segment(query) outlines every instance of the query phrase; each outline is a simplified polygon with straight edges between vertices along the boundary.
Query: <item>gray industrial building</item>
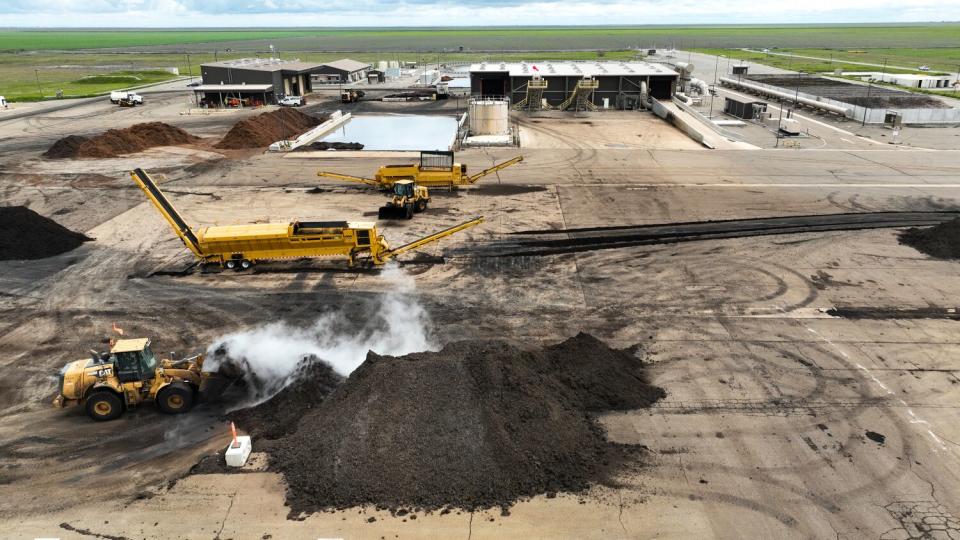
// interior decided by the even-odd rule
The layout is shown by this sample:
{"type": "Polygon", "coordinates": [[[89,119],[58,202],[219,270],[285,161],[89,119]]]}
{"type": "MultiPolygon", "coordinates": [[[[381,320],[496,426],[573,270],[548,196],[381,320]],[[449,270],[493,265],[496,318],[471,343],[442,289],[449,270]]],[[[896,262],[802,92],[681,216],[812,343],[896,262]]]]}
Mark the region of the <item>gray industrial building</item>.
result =
{"type": "Polygon", "coordinates": [[[194,88],[196,94],[210,104],[222,104],[227,98],[247,99],[273,104],[280,96],[301,96],[312,92],[311,75],[319,72],[323,64],[277,59],[246,58],[201,64],[202,85],[194,88]]]}
{"type": "Polygon", "coordinates": [[[565,103],[584,80],[592,80],[592,92],[587,98],[594,107],[601,107],[606,103],[609,107],[619,109],[636,108],[644,84],[650,96],[657,99],[669,99],[675,91],[678,73],[663,65],[644,62],[591,62],[545,62],[489,63],[474,64],[470,67],[471,95],[481,97],[508,97],[513,104],[521,103],[528,98],[528,83],[535,78],[541,86],[546,81],[546,87],[536,94],[549,105],[555,107],[565,103]]]}
{"type": "Polygon", "coordinates": [[[345,84],[363,81],[367,79],[367,74],[371,69],[371,64],[357,61],[345,58],[340,60],[326,63],[319,66],[319,69],[313,72],[313,81],[319,84],[345,84]]]}

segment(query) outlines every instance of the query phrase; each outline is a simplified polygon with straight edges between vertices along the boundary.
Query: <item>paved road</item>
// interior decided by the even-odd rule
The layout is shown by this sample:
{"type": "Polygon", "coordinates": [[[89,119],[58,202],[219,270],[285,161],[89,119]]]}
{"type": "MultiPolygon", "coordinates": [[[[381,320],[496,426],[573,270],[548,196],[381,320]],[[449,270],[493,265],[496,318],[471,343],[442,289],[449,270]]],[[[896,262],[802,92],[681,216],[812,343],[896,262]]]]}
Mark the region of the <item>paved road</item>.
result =
{"type": "MultiPolygon", "coordinates": [[[[42,114],[46,114],[69,109],[100,101],[106,99],[106,95],[93,97],[42,101],[44,102],[17,104],[17,109],[4,112],[0,111],[0,124],[14,120],[42,114]]],[[[187,91],[186,84],[187,78],[182,78],[135,90],[140,94],[155,94],[183,92],[187,91]]]]}

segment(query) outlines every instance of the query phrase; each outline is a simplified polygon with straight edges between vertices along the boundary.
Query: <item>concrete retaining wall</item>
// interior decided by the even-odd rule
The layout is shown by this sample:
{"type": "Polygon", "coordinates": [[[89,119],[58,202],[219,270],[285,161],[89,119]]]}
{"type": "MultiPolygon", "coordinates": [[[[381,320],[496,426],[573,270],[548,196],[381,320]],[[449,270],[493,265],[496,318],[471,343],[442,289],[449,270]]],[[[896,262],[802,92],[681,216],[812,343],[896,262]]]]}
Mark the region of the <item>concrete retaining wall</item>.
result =
{"type": "Polygon", "coordinates": [[[352,117],[351,113],[344,114],[338,110],[331,115],[330,119],[316,127],[302,134],[295,139],[275,142],[270,145],[269,150],[276,152],[287,152],[304,145],[309,144],[351,119],[352,117]]]}
{"type": "Polygon", "coordinates": [[[714,147],[705,141],[704,135],[692,124],[671,111],[658,100],[652,100],[652,110],[655,114],[676,127],[688,135],[693,140],[711,149],[714,147]]]}

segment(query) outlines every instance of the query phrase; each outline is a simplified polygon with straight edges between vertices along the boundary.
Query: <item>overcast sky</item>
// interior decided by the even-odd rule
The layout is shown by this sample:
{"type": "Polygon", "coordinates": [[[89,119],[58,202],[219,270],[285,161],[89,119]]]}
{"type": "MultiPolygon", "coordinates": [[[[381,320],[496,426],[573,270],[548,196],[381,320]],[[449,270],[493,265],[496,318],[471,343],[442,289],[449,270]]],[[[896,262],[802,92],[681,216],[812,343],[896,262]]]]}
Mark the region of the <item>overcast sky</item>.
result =
{"type": "Polygon", "coordinates": [[[188,27],[375,26],[541,25],[635,24],[788,23],[947,21],[960,20],[960,0],[611,0],[607,2],[535,2],[520,0],[463,0],[452,2],[429,0],[407,0],[403,2],[384,0],[46,0],[34,1],[0,0],[0,27],[188,27]]]}

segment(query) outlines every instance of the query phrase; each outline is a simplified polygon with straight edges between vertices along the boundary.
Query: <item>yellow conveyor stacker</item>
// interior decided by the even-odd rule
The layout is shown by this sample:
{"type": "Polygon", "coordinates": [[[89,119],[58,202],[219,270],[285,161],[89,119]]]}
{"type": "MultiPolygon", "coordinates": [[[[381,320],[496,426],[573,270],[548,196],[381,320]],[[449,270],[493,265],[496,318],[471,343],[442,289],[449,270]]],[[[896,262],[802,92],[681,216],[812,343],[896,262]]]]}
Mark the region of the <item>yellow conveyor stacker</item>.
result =
{"type": "Polygon", "coordinates": [[[523,156],[517,156],[472,175],[468,175],[466,164],[454,163],[454,153],[447,151],[422,151],[420,163],[381,166],[373,178],[360,177],[325,171],[318,171],[318,176],[360,183],[377,187],[382,190],[392,190],[395,182],[402,180],[411,180],[417,184],[428,188],[441,187],[454,188],[458,186],[475,184],[481,178],[522,161],[523,156]]]}
{"type": "Polygon", "coordinates": [[[319,221],[294,221],[286,223],[274,223],[197,227],[190,227],[147,173],[139,168],[129,174],[168,222],[187,248],[203,263],[216,264],[230,268],[248,268],[257,261],[281,259],[321,257],[344,257],[353,265],[361,257],[367,258],[375,264],[380,265],[401,254],[426,245],[483,222],[482,216],[391,250],[386,240],[378,233],[375,222],[319,221]]]}

